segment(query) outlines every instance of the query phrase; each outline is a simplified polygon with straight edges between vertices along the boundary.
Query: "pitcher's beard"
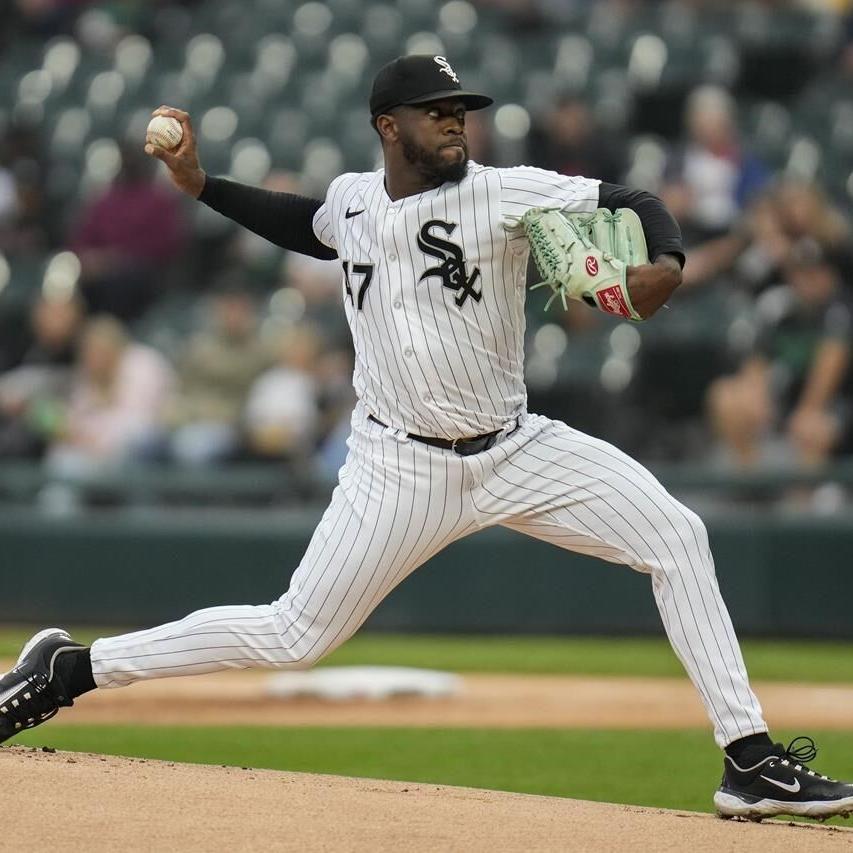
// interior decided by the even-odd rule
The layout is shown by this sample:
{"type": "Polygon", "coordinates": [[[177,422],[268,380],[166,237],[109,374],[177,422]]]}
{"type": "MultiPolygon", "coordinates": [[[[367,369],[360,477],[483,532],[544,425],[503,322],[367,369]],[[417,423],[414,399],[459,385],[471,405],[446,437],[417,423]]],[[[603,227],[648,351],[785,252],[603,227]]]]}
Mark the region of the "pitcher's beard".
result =
{"type": "Polygon", "coordinates": [[[463,179],[467,172],[468,156],[465,150],[462,160],[447,162],[442,156],[440,151],[431,152],[411,141],[402,140],[403,155],[407,161],[415,167],[418,171],[429,183],[437,185],[446,182],[457,183],[463,179]]]}

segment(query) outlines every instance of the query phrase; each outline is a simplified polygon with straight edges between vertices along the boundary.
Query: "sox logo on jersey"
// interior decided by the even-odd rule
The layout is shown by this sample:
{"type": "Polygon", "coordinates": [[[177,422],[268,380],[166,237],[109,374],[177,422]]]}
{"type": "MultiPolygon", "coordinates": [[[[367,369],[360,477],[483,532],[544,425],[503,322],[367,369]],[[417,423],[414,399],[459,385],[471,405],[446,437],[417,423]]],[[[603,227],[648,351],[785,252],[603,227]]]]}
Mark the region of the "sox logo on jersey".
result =
{"type": "Polygon", "coordinates": [[[462,249],[459,245],[443,239],[431,233],[433,228],[443,229],[449,237],[456,229],[456,224],[434,219],[424,223],[418,235],[417,244],[420,249],[427,254],[442,261],[442,265],[425,270],[418,280],[420,282],[435,275],[441,278],[443,286],[455,291],[462,291],[455,299],[456,305],[461,307],[469,295],[478,303],[482,298],[482,290],[475,290],[474,285],[480,275],[480,268],[476,266],[468,277],[462,249]]]}

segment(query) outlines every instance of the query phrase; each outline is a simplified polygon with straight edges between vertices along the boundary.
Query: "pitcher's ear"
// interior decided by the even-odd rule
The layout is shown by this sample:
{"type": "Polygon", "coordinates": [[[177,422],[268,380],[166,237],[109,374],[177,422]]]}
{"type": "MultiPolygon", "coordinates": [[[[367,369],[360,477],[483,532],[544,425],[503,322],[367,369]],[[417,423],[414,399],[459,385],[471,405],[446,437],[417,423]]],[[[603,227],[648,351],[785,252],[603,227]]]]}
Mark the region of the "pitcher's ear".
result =
{"type": "Polygon", "coordinates": [[[390,114],[381,114],[374,119],[373,124],[377,132],[382,140],[390,142],[396,141],[399,135],[399,127],[396,116],[390,114]]]}

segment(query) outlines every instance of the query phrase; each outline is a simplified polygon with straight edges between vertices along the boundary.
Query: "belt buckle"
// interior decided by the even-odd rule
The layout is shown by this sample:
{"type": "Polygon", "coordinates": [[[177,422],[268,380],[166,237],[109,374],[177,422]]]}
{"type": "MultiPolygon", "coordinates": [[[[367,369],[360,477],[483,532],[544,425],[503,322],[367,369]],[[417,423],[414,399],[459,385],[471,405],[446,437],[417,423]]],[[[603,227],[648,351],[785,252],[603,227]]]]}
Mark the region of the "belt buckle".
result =
{"type": "Polygon", "coordinates": [[[451,444],[451,450],[457,454],[463,457],[475,455],[491,448],[495,442],[495,436],[490,436],[486,438],[481,437],[468,439],[462,438],[454,439],[451,444]]]}

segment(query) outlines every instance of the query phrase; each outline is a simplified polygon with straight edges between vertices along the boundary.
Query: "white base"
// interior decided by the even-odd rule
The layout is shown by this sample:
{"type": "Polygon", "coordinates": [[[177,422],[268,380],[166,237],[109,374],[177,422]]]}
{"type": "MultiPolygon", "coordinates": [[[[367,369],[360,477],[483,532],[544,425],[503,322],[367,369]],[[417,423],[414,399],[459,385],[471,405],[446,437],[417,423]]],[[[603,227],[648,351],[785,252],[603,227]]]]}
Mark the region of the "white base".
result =
{"type": "Polygon", "coordinates": [[[357,699],[380,700],[395,696],[444,697],[455,695],[460,691],[462,683],[460,678],[454,674],[414,668],[371,666],[350,666],[346,667],[322,667],[308,671],[283,672],[271,677],[267,683],[267,694],[279,698],[310,697],[341,701],[357,699]]]}

